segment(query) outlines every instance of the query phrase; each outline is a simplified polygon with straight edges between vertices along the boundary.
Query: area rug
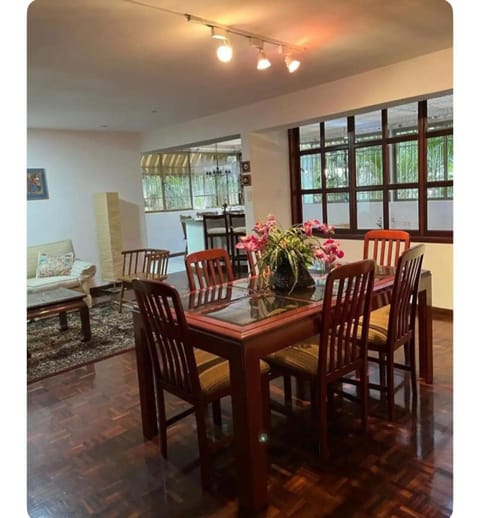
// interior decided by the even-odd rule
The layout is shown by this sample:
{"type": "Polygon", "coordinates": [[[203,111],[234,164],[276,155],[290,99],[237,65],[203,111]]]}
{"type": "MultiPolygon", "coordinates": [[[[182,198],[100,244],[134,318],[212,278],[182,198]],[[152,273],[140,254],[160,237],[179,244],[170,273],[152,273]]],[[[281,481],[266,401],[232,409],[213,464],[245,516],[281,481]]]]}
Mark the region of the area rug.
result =
{"type": "Polygon", "coordinates": [[[32,321],[27,324],[27,348],[29,355],[27,362],[27,382],[29,383],[54,374],[109,357],[134,348],[134,340],[133,323],[131,311],[125,307],[120,315],[117,305],[109,301],[93,306],[90,310],[91,339],[86,342],[82,341],[80,318],[77,312],[68,313],[68,329],[64,331],[59,331],[59,316],[32,321]]]}

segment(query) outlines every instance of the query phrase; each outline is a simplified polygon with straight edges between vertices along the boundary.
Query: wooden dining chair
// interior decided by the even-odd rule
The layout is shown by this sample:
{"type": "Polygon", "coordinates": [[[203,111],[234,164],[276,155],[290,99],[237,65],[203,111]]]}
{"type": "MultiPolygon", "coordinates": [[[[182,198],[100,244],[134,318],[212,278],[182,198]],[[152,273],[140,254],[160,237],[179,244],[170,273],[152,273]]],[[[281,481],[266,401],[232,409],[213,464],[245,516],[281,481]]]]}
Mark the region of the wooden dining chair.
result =
{"type": "Polygon", "coordinates": [[[208,287],[225,283],[234,280],[233,268],[229,254],[225,249],[217,248],[190,253],[185,258],[185,266],[190,290],[204,289],[208,287]]]}
{"type": "MultiPolygon", "coordinates": [[[[219,449],[226,441],[209,442],[207,434],[206,411],[212,403],[214,425],[221,425],[221,416],[220,399],[231,394],[229,363],[224,359],[196,348],[188,327],[184,311],[178,292],[175,287],[161,281],[141,280],[133,280],[133,287],[143,323],[148,351],[152,366],[156,395],[161,454],[167,459],[167,428],[193,412],[196,420],[202,487],[209,488],[211,481],[211,453],[219,449]],[[166,417],[164,390],[192,405],[192,407],[174,416],[166,417]]],[[[268,364],[262,361],[261,366],[265,425],[268,430],[269,420],[268,364]]]]}
{"type": "Polygon", "coordinates": [[[265,359],[273,368],[282,373],[296,377],[312,384],[311,404],[320,439],[320,452],[323,458],[329,457],[327,427],[327,398],[331,401],[332,395],[331,384],[338,381],[353,383],[359,387],[359,399],[361,406],[361,416],[362,430],[367,430],[368,394],[367,329],[360,324],[369,322],[375,265],[374,261],[370,259],[347,264],[331,271],[326,279],[322,312],[318,335],[270,355],[265,359]],[[347,379],[346,376],[352,373],[357,375],[358,379],[347,379]]]}
{"type": "Polygon", "coordinates": [[[366,259],[370,258],[375,260],[379,266],[395,266],[402,252],[410,247],[410,235],[407,231],[399,230],[380,229],[367,231],[364,236],[364,243],[363,258],[366,259]]]}
{"type": "Polygon", "coordinates": [[[256,251],[248,250],[246,252],[248,264],[249,274],[250,276],[254,276],[259,275],[260,271],[258,265],[259,260],[261,257],[261,252],[257,250],[256,251]]]}
{"type": "Polygon", "coordinates": [[[168,250],[148,248],[142,249],[122,250],[122,273],[119,279],[121,285],[121,289],[119,299],[119,312],[122,313],[123,305],[127,300],[125,297],[125,290],[131,288],[134,279],[145,279],[164,280],[167,276],[168,263],[170,254],[168,250]]]}
{"type": "Polygon", "coordinates": [[[419,244],[405,251],[399,258],[396,265],[393,289],[390,304],[382,307],[371,312],[370,322],[368,334],[368,350],[378,353],[378,357],[369,355],[369,361],[379,364],[379,384],[370,384],[370,388],[379,390],[387,395],[388,415],[389,420],[393,420],[395,391],[394,380],[394,367],[410,372],[413,405],[416,404],[417,394],[415,351],[415,325],[418,288],[425,245],[419,244]],[[405,363],[402,364],[395,360],[394,353],[401,347],[405,348],[405,363]]]}

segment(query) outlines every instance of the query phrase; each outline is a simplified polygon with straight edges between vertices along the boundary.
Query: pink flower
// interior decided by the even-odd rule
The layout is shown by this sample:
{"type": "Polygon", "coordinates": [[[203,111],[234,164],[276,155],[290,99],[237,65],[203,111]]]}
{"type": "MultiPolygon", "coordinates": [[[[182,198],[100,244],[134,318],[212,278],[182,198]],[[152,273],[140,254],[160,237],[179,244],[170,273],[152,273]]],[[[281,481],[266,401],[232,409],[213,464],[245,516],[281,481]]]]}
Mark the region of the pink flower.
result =
{"type": "Polygon", "coordinates": [[[333,234],[335,230],[335,227],[332,225],[330,225],[323,223],[318,226],[318,230],[319,230],[325,234],[333,234]]]}
{"type": "Polygon", "coordinates": [[[312,265],[315,260],[320,261],[333,267],[337,259],[344,257],[344,253],[340,248],[340,244],[330,237],[321,243],[319,237],[313,234],[313,230],[318,230],[326,235],[335,233],[333,226],[322,223],[317,219],[308,220],[301,224],[296,224],[284,230],[271,213],[264,222],[256,222],[252,234],[242,237],[236,247],[250,252],[262,252],[259,262],[262,272],[276,269],[281,262],[287,260],[292,264],[312,265]]]}
{"type": "Polygon", "coordinates": [[[302,226],[304,233],[308,236],[312,236],[313,231],[312,233],[313,228],[316,228],[320,226],[320,221],[317,219],[313,220],[309,220],[303,223],[303,228],[302,226]]]}

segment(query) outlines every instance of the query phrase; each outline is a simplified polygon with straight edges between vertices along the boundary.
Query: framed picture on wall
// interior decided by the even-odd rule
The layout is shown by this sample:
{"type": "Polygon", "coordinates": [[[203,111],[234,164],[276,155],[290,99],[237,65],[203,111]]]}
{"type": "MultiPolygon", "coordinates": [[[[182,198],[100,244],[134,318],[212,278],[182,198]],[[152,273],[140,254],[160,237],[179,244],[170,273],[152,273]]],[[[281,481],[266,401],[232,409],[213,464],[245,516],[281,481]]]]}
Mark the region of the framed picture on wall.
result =
{"type": "Polygon", "coordinates": [[[251,172],[250,165],[250,161],[241,161],[241,170],[244,174],[245,173],[251,172]]]}
{"type": "Polygon", "coordinates": [[[46,180],[45,169],[29,168],[27,170],[27,200],[36,200],[47,199],[49,198],[46,180]]]}

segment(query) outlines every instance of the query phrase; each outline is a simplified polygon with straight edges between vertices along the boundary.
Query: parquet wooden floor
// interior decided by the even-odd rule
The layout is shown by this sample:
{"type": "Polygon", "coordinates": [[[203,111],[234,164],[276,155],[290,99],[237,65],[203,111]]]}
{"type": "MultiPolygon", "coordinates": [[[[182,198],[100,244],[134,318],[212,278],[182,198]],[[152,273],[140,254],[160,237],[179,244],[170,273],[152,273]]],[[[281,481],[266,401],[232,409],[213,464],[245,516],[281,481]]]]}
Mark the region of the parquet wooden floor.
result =
{"type": "MultiPolygon", "coordinates": [[[[235,469],[231,446],[215,456],[215,487],[210,493],[201,490],[193,417],[186,418],[169,431],[169,461],[161,459],[158,442],[145,442],[142,435],[134,352],[123,354],[28,385],[27,506],[31,518],[130,517],[239,517],[235,491],[235,469]]],[[[333,459],[323,464],[315,454],[315,445],[308,428],[273,412],[270,447],[269,506],[261,515],[267,517],[409,517],[441,518],[450,516],[452,509],[452,322],[436,320],[434,324],[435,382],[433,386],[420,385],[420,396],[416,416],[411,413],[407,390],[400,389],[396,396],[397,414],[395,422],[388,423],[380,406],[372,399],[369,433],[363,436],[358,430],[358,413],[354,403],[339,401],[336,416],[331,424],[329,438],[333,459]]],[[[281,385],[272,383],[272,398],[281,398],[281,385]]],[[[170,409],[184,405],[171,397],[166,399],[170,409]]],[[[227,399],[225,427],[230,425],[227,399]]]]}

